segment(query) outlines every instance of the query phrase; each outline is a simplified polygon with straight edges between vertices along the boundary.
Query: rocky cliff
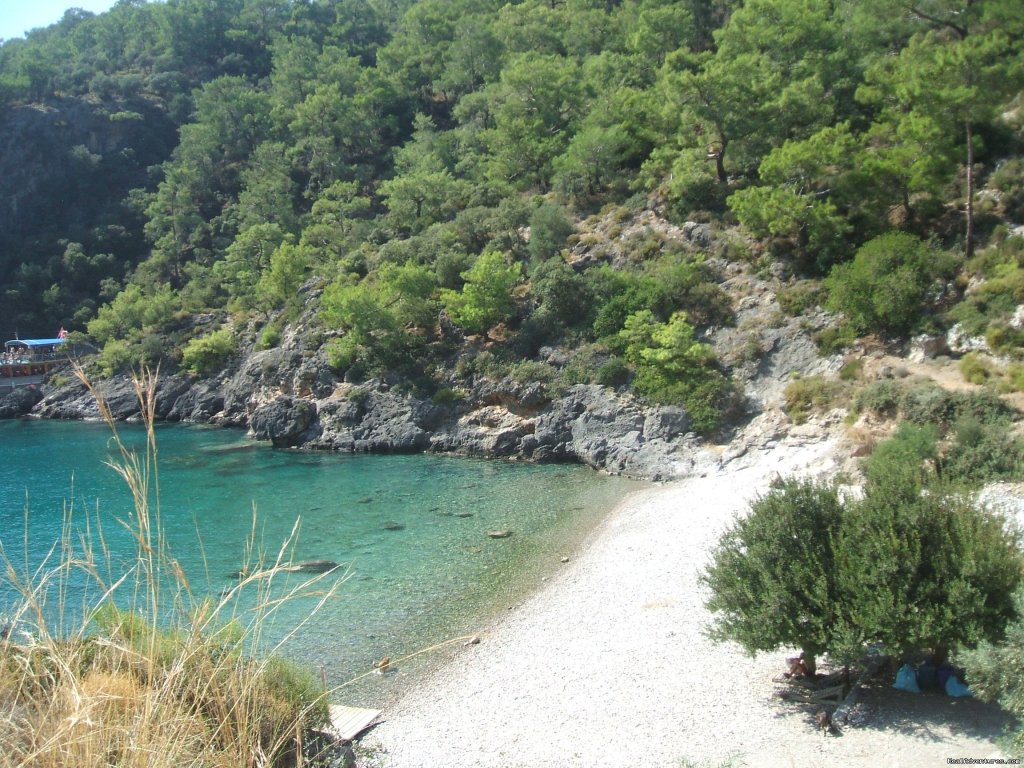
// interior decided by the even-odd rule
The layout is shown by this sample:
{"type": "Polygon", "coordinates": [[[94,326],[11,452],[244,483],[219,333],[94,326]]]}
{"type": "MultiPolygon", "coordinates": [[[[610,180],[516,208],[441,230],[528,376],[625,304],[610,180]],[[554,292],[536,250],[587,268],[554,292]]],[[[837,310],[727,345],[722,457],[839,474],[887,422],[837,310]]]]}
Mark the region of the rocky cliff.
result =
{"type": "MultiPolygon", "coordinates": [[[[791,377],[837,370],[839,359],[820,356],[810,335],[830,320],[820,309],[799,318],[786,317],[780,310],[776,292],[788,282],[783,273],[758,276],[746,265],[722,262],[715,265],[735,309],[735,322],[727,327],[706,329],[705,335],[742,389],[743,403],[714,446],[693,432],[689,415],[682,407],[644,404],[625,390],[587,383],[564,387],[472,374],[458,381],[459,397],[442,398],[419,395],[399,383],[377,380],[355,384],[343,381],[330,369],[323,348],[310,349],[302,318],[284,335],[279,347],[267,350],[246,349],[229,369],[213,379],[171,375],[160,378],[155,406],[158,419],[248,428],[251,436],[281,448],[359,452],[440,452],[524,460],[584,463],[599,470],[650,480],[672,479],[699,472],[702,465],[730,460],[786,436],[793,425],[780,410],[784,386],[791,377]]],[[[0,417],[30,412],[43,418],[94,419],[100,415],[93,397],[77,380],[59,386],[45,385],[39,393],[18,392],[0,400],[0,417]]],[[[139,415],[134,387],[126,375],[98,381],[97,389],[116,419],[133,419],[139,415]]],[[[565,360],[558,350],[543,350],[547,362],[557,367],[565,360]]],[[[806,440],[815,437],[814,427],[802,426],[806,440]]]]}

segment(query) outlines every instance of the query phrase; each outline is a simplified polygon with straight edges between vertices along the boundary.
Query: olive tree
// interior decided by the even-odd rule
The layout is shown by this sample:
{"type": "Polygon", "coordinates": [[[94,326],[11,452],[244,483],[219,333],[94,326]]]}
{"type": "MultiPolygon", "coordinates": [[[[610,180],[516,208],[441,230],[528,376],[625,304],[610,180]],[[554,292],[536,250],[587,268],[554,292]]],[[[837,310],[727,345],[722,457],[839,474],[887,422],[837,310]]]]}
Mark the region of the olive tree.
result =
{"type": "Polygon", "coordinates": [[[937,486],[912,494],[886,481],[869,484],[864,500],[850,507],[844,517],[836,555],[838,581],[853,640],[858,644],[878,644],[899,658],[929,648],[941,661],[949,649],[973,647],[982,640],[998,638],[1015,614],[1012,594],[1021,581],[1021,561],[1016,542],[1002,517],[974,504],[960,493],[943,493],[937,486]]]}
{"type": "Polygon", "coordinates": [[[735,641],[750,653],[788,646],[799,647],[812,670],[815,657],[825,653],[845,661],[855,659],[871,644],[897,657],[931,649],[941,659],[949,649],[970,648],[983,641],[999,639],[1016,612],[1012,595],[1021,583],[1021,558],[1016,539],[1000,516],[977,506],[961,494],[943,492],[939,486],[906,485],[906,472],[892,472],[868,481],[863,500],[843,502],[833,486],[789,479],[752,504],[750,513],[736,522],[721,538],[702,580],[711,592],[706,606],[715,615],[710,634],[717,639],[735,641]]]}
{"type": "Polygon", "coordinates": [[[719,541],[702,580],[711,593],[706,605],[715,616],[710,635],[715,639],[735,641],[751,654],[784,646],[801,648],[806,665],[813,671],[818,656],[834,649],[843,631],[842,602],[835,566],[835,544],[840,532],[843,508],[835,486],[789,479],[752,503],[749,514],[736,520],[719,541]]]}
{"type": "MultiPolygon", "coordinates": [[[[1024,619],[1018,618],[1008,626],[1005,637],[1000,642],[986,642],[960,657],[960,661],[964,664],[972,693],[983,700],[988,701],[994,700],[1017,719],[1016,727],[1007,733],[1004,745],[1008,752],[1016,757],[1024,756],[1024,698],[1024,619]]],[[[1024,616],[1024,590],[1018,590],[1015,599],[1018,617],[1024,616]]]]}

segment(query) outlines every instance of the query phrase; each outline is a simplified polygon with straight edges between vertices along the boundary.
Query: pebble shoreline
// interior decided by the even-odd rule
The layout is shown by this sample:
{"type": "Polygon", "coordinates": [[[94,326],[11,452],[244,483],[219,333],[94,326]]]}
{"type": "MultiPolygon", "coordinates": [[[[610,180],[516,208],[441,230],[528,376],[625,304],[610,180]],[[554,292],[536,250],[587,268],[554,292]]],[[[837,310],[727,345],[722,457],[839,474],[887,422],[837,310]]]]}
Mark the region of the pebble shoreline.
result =
{"type": "Polygon", "coordinates": [[[886,766],[912,768],[945,764],[947,756],[993,757],[1001,754],[993,742],[1004,720],[988,706],[969,701],[949,718],[944,708],[956,704],[937,698],[926,705],[940,710],[924,729],[913,727],[921,712],[909,717],[896,701],[872,718],[871,727],[847,728],[840,737],[822,737],[799,709],[788,708],[774,698],[775,678],[784,669],[785,651],[749,657],[732,644],[715,644],[703,635],[708,619],[698,578],[719,535],[777,475],[830,475],[837,467],[834,440],[800,446],[784,444],[713,473],[636,494],[605,519],[585,548],[524,602],[481,633],[482,643],[458,648],[439,669],[384,712],[383,721],[363,739],[362,749],[379,768],[530,768],[674,766],[886,766]]]}

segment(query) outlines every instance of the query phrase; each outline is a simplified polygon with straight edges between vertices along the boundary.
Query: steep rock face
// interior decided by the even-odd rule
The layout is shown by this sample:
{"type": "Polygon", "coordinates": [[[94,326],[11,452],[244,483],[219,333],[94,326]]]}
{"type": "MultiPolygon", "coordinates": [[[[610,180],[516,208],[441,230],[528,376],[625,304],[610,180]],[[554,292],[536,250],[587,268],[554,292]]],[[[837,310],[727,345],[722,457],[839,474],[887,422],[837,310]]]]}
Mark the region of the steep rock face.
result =
{"type": "Polygon", "coordinates": [[[342,399],[334,399],[323,405],[321,412],[321,435],[309,446],[363,452],[393,452],[404,453],[424,451],[430,448],[430,433],[439,421],[439,410],[430,402],[392,392],[379,382],[366,386],[343,389],[342,399]]]}
{"type": "Polygon", "coordinates": [[[290,372],[301,363],[301,356],[296,350],[274,349],[252,353],[223,387],[223,409],[221,417],[226,424],[246,425],[255,409],[260,403],[271,401],[280,395],[291,395],[290,372]]]}
{"type": "MultiPolygon", "coordinates": [[[[595,384],[579,384],[560,391],[540,382],[522,382],[508,376],[496,380],[477,373],[460,378],[453,363],[437,400],[403,391],[392,381],[373,380],[357,385],[341,380],[328,364],[324,339],[307,329],[316,327],[315,301],[308,302],[303,316],[282,331],[279,347],[254,351],[256,330],[243,331],[241,355],[231,370],[211,380],[171,375],[160,380],[156,406],[157,418],[247,427],[251,436],[279,447],[356,452],[440,452],[552,462],[581,462],[600,470],[646,479],[667,480],[700,471],[705,464],[738,459],[785,437],[793,427],[777,407],[794,370],[802,375],[831,372],[838,364],[838,358],[821,358],[810,334],[832,321],[820,308],[797,318],[783,316],[775,293],[785,284],[785,274],[757,275],[742,265],[714,258],[712,265],[734,303],[735,323],[705,330],[703,335],[746,393],[746,413],[734,415],[732,444],[720,451],[708,447],[692,431],[691,416],[684,408],[646,405],[632,395],[595,384]]],[[[60,418],[92,418],[98,415],[90,395],[77,383],[50,395],[34,409],[39,415],[60,418]]],[[[98,386],[118,419],[139,414],[131,382],[121,376],[98,386]]],[[[709,229],[696,225],[665,232],[693,247],[705,245],[711,236],[709,229]]],[[[569,365],[573,357],[568,349],[544,348],[539,358],[556,370],[569,365]]],[[[808,439],[827,429],[831,422],[818,425],[808,439]]],[[[311,284],[302,289],[311,293],[317,289],[311,284]]]]}
{"type": "Polygon", "coordinates": [[[98,104],[87,99],[57,98],[47,102],[12,107],[0,113],[0,233],[21,236],[32,231],[33,221],[45,221],[54,232],[70,231],[87,223],[105,206],[122,199],[130,188],[146,184],[146,167],[164,161],[176,142],[176,128],[159,105],[139,96],[118,103],[98,104]],[[43,207],[60,198],[64,204],[56,210],[43,207]],[[117,119],[120,115],[136,119],[117,119]]]}
{"type": "Polygon", "coordinates": [[[691,469],[687,453],[697,445],[698,439],[688,431],[690,420],[684,409],[671,407],[643,407],[632,397],[618,394],[599,385],[577,385],[538,412],[533,410],[534,402],[509,401],[470,409],[439,424],[430,439],[430,450],[494,457],[523,457],[538,461],[557,462],[577,461],[605,471],[650,479],[665,479],[683,474],[691,469]]]}
{"type": "Polygon", "coordinates": [[[180,411],[176,410],[179,400],[184,401],[192,390],[191,383],[185,376],[169,376],[158,380],[158,390],[156,394],[155,410],[158,418],[173,421],[181,421],[180,411]]]}
{"type": "Polygon", "coordinates": [[[697,437],[688,431],[691,419],[683,408],[662,406],[643,407],[633,397],[620,395],[607,388],[596,385],[576,385],[539,420],[536,432],[538,458],[561,458],[580,461],[590,466],[612,472],[653,479],[665,479],[685,473],[690,468],[684,455],[698,443],[697,437]]]}
{"type": "Polygon", "coordinates": [[[836,318],[818,307],[808,310],[798,317],[785,316],[776,295],[785,285],[785,268],[780,266],[777,274],[759,277],[739,264],[721,264],[721,271],[727,276],[721,287],[728,293],[737,298],[734,303],[735,321],[731,326],[710,329],[707,338],[736,381],[743,386],[748,402],[748,411],[753,415],[782,402],[785,388],[795,373],[805,377],[817,374],[834,374],[841,365],[841,355],[821,355],[813,338],[813,333],[834,324],[836,318]]]}
{"type": "Polygon", "coordinates": [[[215,383],[207,382],[198,382],[188,386],[175,397],[169,409],[163,416],[166,420],[204,423],[215,421],[224,408],[224,395],[220,389],[215,383]]]}
{"type": "Polygon", "coordinates": [[[0,396],[0,419],[14,418],[25,415],[43,398],[42,392],[38,388],[20,387],[0,396]]]}
{"type": "Polygon", "coordinates": [[[253,436],[258,439],[269,439],[275,447],[292,447],[302,444],[309,436],[307,432],[315,425],[316,407],[310,402],[283,396],[257,408],[250,419],[250,429],[253,436]]]}
{"type": "MultiPolygon", "coordinates": [[[[34,409],[34,413],[45,418],[93,420],[98,419],[102,416],[95,397],[81,382],[75,380],[59,388],[46,392],[44,397],[34,409]]],[[[95,394],[102,398],[114,419],[123,420],[134,418],[140,415],[139,403],[134,384],[128,376],[120,375],[94,382],[95,394]]]]}
{"type": "Polygon", "coordinates": [[[519,415],[505,405],[487,405],[464,414],[446,428],[432,436],[431,449],[441,452],[455,452],[469,455],[503,457],[530,455],[532,443],[530,439],[535,429],[535,419],[519,415]]]}
{"type": "MultiPolygon", "coordinates": [[[[155,395],[154,412],[157,420],[209,423],[223,408],[223,397],[215,382],[195,381],[183,376],[168,376],[158,379],[155,395]]],[[[93,420],[102,417],[95,398],[81,382],[75,380],[58,388],[46,390],[45,395],[34,409],[35,414],[45,418],[77,420],[93,420]]],[[[103,399],[115,419],[120,420],[140,417],[140,408],[135,385],[129,376],[121,375],[93,382],[96,395],[103,399]]]]}

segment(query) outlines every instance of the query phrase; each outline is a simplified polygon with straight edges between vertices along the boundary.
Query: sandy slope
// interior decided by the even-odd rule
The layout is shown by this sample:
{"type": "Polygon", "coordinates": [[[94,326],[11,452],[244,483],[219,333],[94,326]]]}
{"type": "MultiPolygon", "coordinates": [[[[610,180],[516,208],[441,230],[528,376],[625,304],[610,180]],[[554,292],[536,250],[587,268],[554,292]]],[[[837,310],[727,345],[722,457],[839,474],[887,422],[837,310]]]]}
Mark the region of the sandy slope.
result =
{"type": "Polygon", "coordinates": [[[707,618],[696,578],[720,532],[776,474],[833,472],[832,443],[801,447],[783,445],[746,461],[746,467],[658,488],[632,498],[606,520],[587,547],[539,591],[483,634],[481,644],[459,649],[439,672],[385,713],[385,721],[362,742],[381,766],[459,768],[464,766],[595,767],[716,766],[731,758],[735,766],[939,766],[948,758],[998,756],[993,740],[1004,723],[999,711],[974,701],[954,701],[938,695],[910,696],[883,687],[867,691],[857,709],[858,726],[848,726],[840,736],[823,737],[812,727],[808,712],[773,699],[774,679],[783,669],[784,651],[751,659],[732,647],[713,644],[701,634],[707,618]]]}

